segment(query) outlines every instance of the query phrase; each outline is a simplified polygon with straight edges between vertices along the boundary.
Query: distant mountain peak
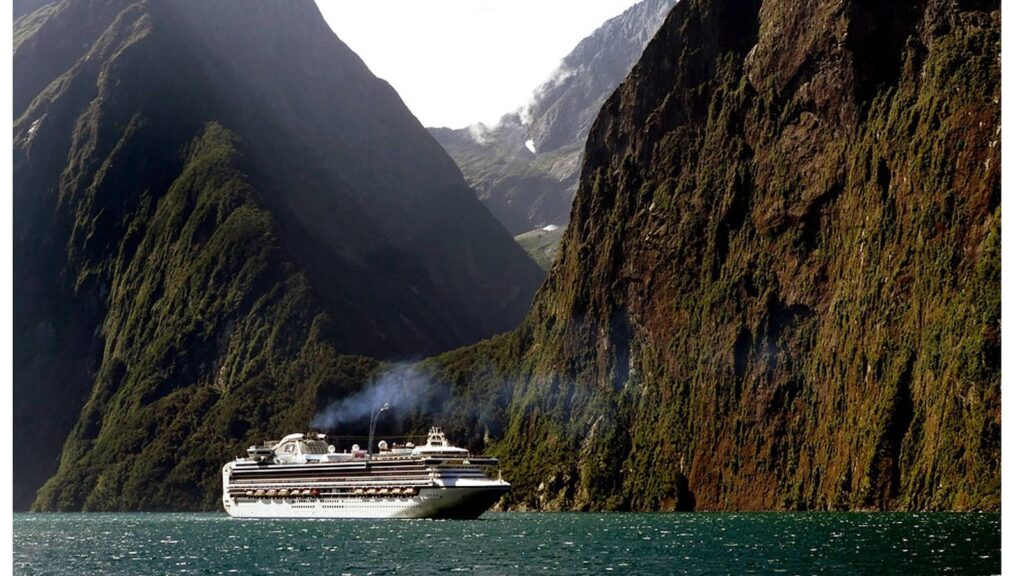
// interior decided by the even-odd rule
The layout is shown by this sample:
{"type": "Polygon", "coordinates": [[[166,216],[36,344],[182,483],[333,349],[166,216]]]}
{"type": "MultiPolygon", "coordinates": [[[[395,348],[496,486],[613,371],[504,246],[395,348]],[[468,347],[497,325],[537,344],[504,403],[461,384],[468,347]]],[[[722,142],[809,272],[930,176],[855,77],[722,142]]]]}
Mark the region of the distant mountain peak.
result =
{"type": "Polygon", "coordinates": [[[554,73],[534,91],[532,99],[524,108],[523,121],[539,152],[545,152],[583,141],[604,100],[620,83],[678,0],[645,0],[636,4],[605,23],[583,40],[562,60],[554,73]]]}
{"type": "Polygon", "coordinates": [[[519,234],[550,222],[564,225],[567,221],[579,174],[579,157],[590,127],[605,99],[622,81],[677,0],[643,0],[606,22],[576,45],[547,80],[535,88],[531,99],[517,110],[506,114],[494,125],[475,124],[462,129],[432,128],[431,132],[451,155],[478,196],[511,233],[519,234]]]}

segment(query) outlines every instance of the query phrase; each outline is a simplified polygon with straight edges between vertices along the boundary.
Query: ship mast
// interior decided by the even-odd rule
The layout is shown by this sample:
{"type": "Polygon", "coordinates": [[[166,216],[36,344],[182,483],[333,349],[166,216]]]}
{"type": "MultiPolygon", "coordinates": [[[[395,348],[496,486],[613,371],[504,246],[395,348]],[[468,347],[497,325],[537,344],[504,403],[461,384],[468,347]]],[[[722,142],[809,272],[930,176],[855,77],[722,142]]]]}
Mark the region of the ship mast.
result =
{"type": "Polygon", "coordinates": [[[369,442],[367,448],[367,465],[372,458],[373,440],[375,426],[378,418],[382,413],[390,409],[390,403],[386,402],[376,411],[371,411],[369,434],[369,442]]]}

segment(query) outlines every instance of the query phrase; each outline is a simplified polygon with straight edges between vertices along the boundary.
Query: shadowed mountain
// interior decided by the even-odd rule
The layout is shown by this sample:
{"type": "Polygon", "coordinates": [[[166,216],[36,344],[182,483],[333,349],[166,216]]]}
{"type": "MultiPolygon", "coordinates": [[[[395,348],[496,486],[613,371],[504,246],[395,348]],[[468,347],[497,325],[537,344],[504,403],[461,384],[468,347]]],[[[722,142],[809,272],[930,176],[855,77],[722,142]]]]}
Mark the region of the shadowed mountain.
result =
{"type": "Polygon", "coordinates": [[[409,112],[393,88],[378,78],[329,29],[312,1],[62,0],[25,14],[16,22],[14,59],[15,353],[15,504],[25,508],[42,482],[52,475],[35,504],[44,509],[139,509],[214,506],[219,464],[247,441],[308,425],[309,410],[322,389],[358,381],[375,363],[339,355],[343,353],[385,358],[422,357],[510,330],[521,320],[544,274],[476,198],[449,157],[409,112]]]}

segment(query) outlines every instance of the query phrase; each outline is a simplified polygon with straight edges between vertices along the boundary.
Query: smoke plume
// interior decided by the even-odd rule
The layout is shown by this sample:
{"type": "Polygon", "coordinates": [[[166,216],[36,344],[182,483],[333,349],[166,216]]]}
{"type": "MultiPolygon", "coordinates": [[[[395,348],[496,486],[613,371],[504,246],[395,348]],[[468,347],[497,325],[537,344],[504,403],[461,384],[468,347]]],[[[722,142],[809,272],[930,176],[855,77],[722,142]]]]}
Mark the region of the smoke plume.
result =
{"type": "Polygon", "coordinates": [[[311,425],[315,430],[330,431],[346,425],[358,424],[364,426],[368,423],[371,413],[378,410],[386,403],[401,417],[407,417],[415,410],[422,415],[422,410],[442,404],[438,401],[447,397],[446,387],[436,384],[412,364],[397,364],[386,369],[359,391],[345,398],[333,402],[316,414],[313,418],[311,425]]]}

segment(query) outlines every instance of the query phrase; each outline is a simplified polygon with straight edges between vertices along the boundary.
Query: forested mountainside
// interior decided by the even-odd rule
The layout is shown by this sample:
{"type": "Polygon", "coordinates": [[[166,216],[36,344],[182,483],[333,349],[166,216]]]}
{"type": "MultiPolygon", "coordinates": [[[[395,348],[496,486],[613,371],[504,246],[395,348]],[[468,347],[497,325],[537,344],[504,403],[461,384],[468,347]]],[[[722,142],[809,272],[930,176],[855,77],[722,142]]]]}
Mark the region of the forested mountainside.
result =
{"type": "Polygon", "coordinates": [[[521,321],[544,274],[476,198],[453,163],[386,82],[377,78],[329,29],[312,1],[61,0],[50,4],[17,2],[14,40],[15,380],[15,506],[45,509],[162,509],[215,506],[220,464],[249,442],[307,426],[318,397],[359,386],[376,361],[342,355],[357,354],[384,359],[420,358],[506,331],[521,321]]]}
{"type": "Polygon", "coordinates": [[[549,224],[566,225],[579,179],[580,157],[587,134],[603,102],[622,81],[677,0],[643,0],[616,17],[609,20],[581,42],[565,57],[549,80],[535,89],[533,99],[523,111],[506,114],[495,127],[476,125],[460,129],[430,128],[431,132],[457,163],[477,195],[510,232],[517,235],[549,224]]]}
{"type": "MultiPolygon", "coordinates": [[[[1000,17],[998,1],[929,0],[911,3],[791,0],[684,0],[673,9],[631,73],[603,106],[586,142],[579,189],[560,251],[524,322],[512,332],[426,360],[404,374],[431,385],[420,406],[390,413],[383,431],[419,431],[436,422],[457,442],[497,455],[513,488],[505,507],[550,509],[998,509],[1000,501],[1000,17]]],[[[327,164],[288,137],[303,106],[262,112],[223,86],[239,80],[190,35],[218,21],[200,10],[188,15],[166,1],[96,2],[90,6],[120,8],[104,28],[70,12],[80,34],[92,34],[88,56],[69,57],[82,42],[64,44],[39,66],[19,68],[19,50],[46,26],[16,35],[15,67],[41,94],[15,101],[16,261],[33,264],[16,273],[16,446],[42,442],[49,427],[32,426],[41,417],[73,427],[58,471],[35,500],[41,509],[216,508],[222,462],[255,440],[306,428],[318,410],[381,377],[377,361],[351,357],[343,298],[323,293],[322,272],[307,260],[324,229],[303,207],[333,171],[266,170],[265,162],[327,164]],[[77,395],[85,405],[80,417],[67,407],[77,395]]],[[[261,7],[235,17],[273,19],[282,30],[319,19],[311,9],[269,15],[261,7]]],[[[333,219],[368,227],[375,206],[357,206],[347,190],[333,219]]],[[[282,39],[254,57],[301,62],[282,39]]],[[[348,263],[354,257],[337,242],[323,261],[348,263]]],[[[322,70],[297,68],[289,73],[323,78],[322,70]]],[[[383,325],[381,347],[397,341],[383,325]]],[[[247,94],[274,94],[257,83],[247,94]]]]}
{"type": "Polygon", "coordinates": [[[501,457],[504,476],[514,487],[506,506],[549,509],[1000,509],[1000,13],[997,1],[684,0],[672,11],[623,85],[606,101],[587,139],[580,186],[561,251],[525,322],[516,332],[430,360],[423,367],[452,390],[445,423],[452,435],[501,457]]]}

